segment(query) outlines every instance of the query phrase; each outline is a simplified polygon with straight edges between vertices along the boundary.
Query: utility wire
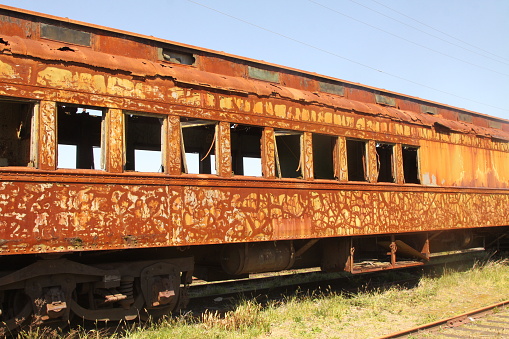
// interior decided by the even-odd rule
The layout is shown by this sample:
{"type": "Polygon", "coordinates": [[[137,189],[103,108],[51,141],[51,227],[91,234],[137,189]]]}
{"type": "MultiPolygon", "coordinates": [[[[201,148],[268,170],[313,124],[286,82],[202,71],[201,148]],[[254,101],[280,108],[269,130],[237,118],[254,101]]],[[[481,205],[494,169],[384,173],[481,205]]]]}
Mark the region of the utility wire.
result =
{"type": "Polygon", "coordinates": [[[408,79],[402,77],[394,74],[389,73],[354,60],[324,49],[274,31],[253,23],[218,10],[193,0],[187,0],[187,1],[222,15],[270,33],[302,45],[336,57],[358,65],[371,70],[390,76],[394,78],[408,82],[419,86],[454,97],[503,111],[507,111],[507,109],[495,106],[464,97],[445,91],[408,79]]]}
{"type": "Polygon", "coordinates": [[[509,74],[504,73],[464,60],[442,52],[426,46],[418,43],[409,39],[403,37],[392,33],[383,29],[360,20],[341,12],[337,10],[322,4],[314,0],[308,0],[308,1],[326,9],[331,11],[372,28],[383,32],[387,34],[412,44],[439,54],[447,57],[470,65],[476,67],[492,72],[509,77],[509,74]]]}
{"type": "Polygon", "coordinates": [[[375,0],[370,0],[392,11],[405,17],[422,25],[451,38],[471,47],[475,48],[493,56],[506,61],[509,61],[509,59],[490,52],[484,49],[469,43],[440,30],[433,27],[406,14],[396,10],[380,2],[375,0]]]}
{"type": "MultiPolygon", "coordinates": [[[[432,37],[440,40],[448,44],[452,45],[470,52],[489,59],[498,62],[502,63],[509,66],[509,63],[502,61],[487,55],[465,47],[425,31],[425,30],[419,28],[404,22],[367,6],[354,0],[349,0],[352,2],[373,12],[397,22],[401,24],[414,29],[420,32],[432,37]]],[[[492,53],[482,50],[486,53],[490,54],[492,53]]],[[[446,33],[440,32],[444,35],[446,33]]],[[[473,46],[478,49],[481,48],[473,46]]],[[[397,12],[402,15],[404,14],[397,12]]],[[[466,42],[459,40],[464,43],[466,42]]],[[[407,17],[409,16],[404,15],[407,17]]],[[[383,6],[386,7],[388,6],[383,6]]]]}

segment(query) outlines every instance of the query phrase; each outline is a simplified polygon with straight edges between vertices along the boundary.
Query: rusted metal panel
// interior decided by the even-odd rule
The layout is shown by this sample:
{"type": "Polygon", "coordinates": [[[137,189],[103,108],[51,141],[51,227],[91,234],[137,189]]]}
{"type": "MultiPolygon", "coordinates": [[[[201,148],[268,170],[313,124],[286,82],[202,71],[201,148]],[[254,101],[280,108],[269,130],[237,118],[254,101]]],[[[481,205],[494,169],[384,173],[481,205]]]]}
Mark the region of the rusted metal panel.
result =
{"type": "Polygon", "coordinates": [[[376,150],[376,141],[374,140],[369,140],[367,144],[367,158],[366,165],[367,163],[366,173],[369,183],[373,183],[377,182],[379,169],[378,171],[378,158],[376,150]]]}
{"type": "Polygon", "coordinates": [[[302,172],[304,179],[308,180],[312,180],[314,178],[313,159],[312,133],[306,132],[301,135],[302,145],[302,155],[301,159],[302,159],[301,165],[303,168],[302,172]]]}
{"type": "MultiPolygon", "coordinates": [[[[64,70],[53,67],[47,67],[39,71],[37,79],[37,86],[64,88],[71,90],[86,90],[107,96],[120,95],[133,98],[175,102],[186,104],[200,105],[200,94],[196,93],[186,99],[187,92],[181,89],[167,92],[161,86],[160,79],[157,85],[147,81],[142,83],[125,77],[70,71],[74,67],[68,67],[64,70]]],[[[274,87],[262,82],[230,77],[221,76],[196,70],[183,69],[179,67],[151,70],[162,66],[134,59],[126,60],[116,56],[112,65],[106,65],[111,56],[100,52],[96,57],[87,58],[79,57],[75,60],[64,54],[78,55],[83,52],[58,51],[63,55],[58,60],[63,59],[83,63],[89,59],[98,65],[114,70],[124,67],[134,74],[157,74],[168,77],[169,82],[165,85],[171,87],[174,81],[195,86],[205,85],[244,94],[248,93],[260,99],[254,101],[242,99],[242,111],[256,114],[260,111],[256,108],[262,100],[260,96],[271,96],[275,91],[274,87]]],[[[365,103],[331,95],[322,95],[317,97],[314,93],[279,86],[278,94],[291,101],[301,102],[302,100],[314,102],[320,105],[319,112],[324,112],[324,117],[331,116],[328,120],[324,119],[324,123],[330,123],[344,125],[342,116],[346,112],[332,111],[328,114],[327,110],[339,109],[347,111],[363,113],[398,121],[402,121],[423,126],[431,126],[444,120],[443,125],[451,125],[454,131],[465,133],[475,133],[480,130],[483,134],[495,134],[501,130],[493,129],[482,129],[437,117],[415,113],[369,103],[365,103]]],[[[308,120],[305,114],[298,112],[306,112],[296,103],[289,103],[284,112],[294,110],[298,113],[292,118],[295,122],[308,120]]],[[[7,64],[11,69],[2,72],[8,74],[10,78],[19,79],[23,78],[22,74],[7,64]]],[[[237,107],[231,104],[221,105],[221,109],[233,110],[237,107]]],[[[261,113],[270,115],[270,111],[262,110],[261,113]]],[[[411,133],[398,135],[412,137],[411,133]]],[[[155,109],[148,106],[144,109],[155,109]]],[[[356,124],[355,128],[363,128],[356,124]]],[[[380,132],[374,128],[373,132],[380,132]]],[[[212,102],[220,102],[219,99],[212,102]]],[[[137,107],[139,111],[143,107],[137,107]]],[[[282,118],[288,118],[285,114],[282,118]]]]}
{"type": "Polygon", "coordinates": [[[395,177],[395,182],[398,184],[404,184],[404,174],[403,163],[402,146],[401,144],[398,144],[394,145],[394,151],[393,158],[394,156],[393,165],[395,177]]]}
{"type": "Polygon", "coordinates": [[[132,39],[125,39],[125,37],[118,37],[110,35],[99,35],[96,42],[97,46],[97,49],[103,53],[117,55],[122,55],[126,56],[130,58],[141,59],[145,59],[152,58],[155,56],[155,52],[154,47],[145,43],[136,41],[132,39]]]}
{"type": "Polygon", "coordinates": [[[495,186],[502,187],[508,187],[507,183],[508,178],[509,160],[506,152],[491,150],[448,143],[422,141],[419,150],[421,172],[425,185],[444,186],[454,186],[473,187],[477,186],[488,187],[496,182],[495,186]]]}
{"type": "Polygon", "coordinates": [[[114,173],[120,173],[123,171],[124,163],[124,133],[124,115],[121,109],[109,109],[106,115],[106,135],[102,136],[106,139],[106,171],[114,173]]]}
{"type": "Polygon", "coordinates": [[[51,41],[40,41],[26,34],[12,34],[16,29],[10,22],[0,28],[0,96],[41,101],[36,119],[40,130],[36,131],[37,168],[1,168],[0,173],[0,251],[6,254],[56,252],[188,245],[377,234],[507,225],[509,193],[494,188],[509,188],[509,151],[507,122],[421,100],[394,95],[398,108],[375,103],[375,89],[307,73],[201,50],[194,66],[170,64],[156,60],[156,43],[97,31],[94,48],[71,46],[51,41]],[[107,108],[105,133],[106,172],[91,170],[54,170],[56,166],[56,102],[107,108]],[[163,148],[165,173],[144,174],[124,172],[124,110],[160,115],[164,121],[163,148]],[[182,166],[180,116],[217,121],[216,155],[218,175],[180,175],[182,166]],[[231,122],[262,127],[262,178],[248,179],[232,175],[230,132],[231,122]],[[275,128],[302,134],[301,163],[304,179],[276,179],[275,128]],[[313,180],[312,133],[337,136],[334,157],[336,181],[313,180]],[[368,183],[348,183],[346,138],[362,139],[368,143],[365,165],[368,183]],[[378,184],[377,141],[394,145],[396,183],[378,184]],[[419,147],[421,181],[424,185],[403,185],[402,144],[419,147]],[[285,85],[245,78],[250,64],[273,70],[285,85]],[[335,91],[320,90],[320,83],[330,81],[335,91]],[[473,115],[472,123],[461,120],[461,114],[473,115]],[[423,113],[419,107],[428,104],[434,108],[423,113]],[[405,99],[413,99],[411,104],[399,105],[405,99]]]}
{"type": "Polygon", "coordinates": [[[365,190],[361,191],[344,188],[340,190],[299,190],[231,187],[215,188],[193,186],[115,185],[98,185],[80,184],[9,182],[3,181],[0,185],[0,194],[7,203],[2,207],[1,250],[3,254],[50,252],[160,246],[182,246],[200,244],[324,237],[422,231],[479,226],[477,227],[504,225],[509,219],[509,210],[500,207],[509,204],[509,194],[500,194],[430,191],[424,192],[365,190]]]}
{"type": "Polygon", "coordinates": [[[271,179],[275,178],[276,173],[275,154],[275,134],[273,128],[264,128],[262,135],[262,171],[265,178],[271,179]]]}
{"type": "Polygon", "coordinates": [[[174,175],[178,175],[182,173],[182,164],[181,141],[181,135],[180,118],[177,116],[168,116],[167,128],[167,139],[165,140],[166,148],[166,173],[174,175]]]}
{"type": "MultiPolygon", "coordinates": [[[[9,37],[9,44],[3,48],[11,53],[23,55],[29,50],[30,54],[47,60],[66,61],[87,65],[91,63],[98,66],[113,70],[124,70],[134,75],[147,76],[159,75],[183,84],[190,84],[194,86],[205,84],[210,87],[241,93],[250,93],[257,96],[270,96],[277,92],[281,97],[296,101],[315,101],[323,105],[361,113],[370,114],[413,123],[430,125],[430,118],[425,116],[417,117],[393,108],[387,109],[375,104],[365,95],[353,95],[348,99],[337,96],[327,95],[317,96],[312,93],[281,86],[277,89],[267,83],[234,77],[221,76],[217,74],[204,72],[197,69],[185,69],[178,67],[165,67],[158,63],[120,56],[114,57],[110,54],[93,51],[88,49],[60,50],[58,45],[52,46],[52,42],[41,42],[21,39],[17,37],[9,37]]],[[[145,98],[148,94],[157,95],[158,99],[163,99],[160,88],[133,81],[127,78],[115,77],[106,78],[101,75],[97,75],[58,70],[52,66],[39,72],[38,84],[59,86],[64,82],[67,87],[76,86],[75,90],[92,89],[95,93],[110,94],[145,98]],[[71,81],[82,78],[83,82],[71,81]]],[[[443,119],[436,116],[435,120],[439,121],[443,119]]],[[[360,89],[355,89],[356,94],[360,89]]]]}
{"type": "Polygon", "coordinates": [[[218,175],[224,177],[228,177],[232,176],[231,144],[230,139],[230,123],[226,122],[221,122],[216,125],[217,134],[216,139],[216,161],[218,165],[218,175]]]}
{"type": "Polygon", "coordinates": [[[334,161],[335,165],[335,176],[338,180],[343,182],[348,180],[348,172],[347,155],[346,138],[342,136],[339,136],[335,145],[334,153],[335,159],[334,161]]]}
{"type": "Polygon", "coordinates": [[[56,106],[55,102],[41,101],[39,107],[39,116],[38,120],[39,124],[38,136],[39,138],[38,142],[39,148],[38,157],[39,155],[38,164],[39,168],[45,170],[52,170],[56,169],[56,150],[57,146],[56,142],[57,138],[56,119],[56,106]]]}

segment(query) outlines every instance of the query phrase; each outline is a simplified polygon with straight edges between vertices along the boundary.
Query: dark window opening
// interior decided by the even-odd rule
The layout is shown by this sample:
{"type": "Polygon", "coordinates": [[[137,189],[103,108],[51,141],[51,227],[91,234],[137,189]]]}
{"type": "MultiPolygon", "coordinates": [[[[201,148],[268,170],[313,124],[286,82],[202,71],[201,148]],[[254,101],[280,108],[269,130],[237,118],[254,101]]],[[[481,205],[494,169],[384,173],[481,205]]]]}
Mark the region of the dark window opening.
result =
{"type": "Polygon", "coordinates": [[[337,137],[317,134],[313,134],[312,138],[313,148],[313,157],[314,179],[335,179],[334,170],[334,157],[333,153],[337,142],[337,137]]]}
{"type": "Polygon", "coordinates": [[[161,118],[146,116],[131,114],[127,114],[125,119],[126,137],[125,143],[126,147],[125,169],[129,171],[146,172],[164,172],[164,168],[162,164],[162,132],[163,119],[161,118]]]}
{"type": "Polygon", "coordinates": [[[319,90],[326,93],[340,95],[340,96],[344,96],[344,86],[342,85],[332,83],[322,82],[320,80],[319,85],[319,90]]]}
{"type": "Polygon", "coordinates": [[[346,139],[347,153],[348,177],[348,181],[367,181],[366,170],[366,142],[358,140],[350,140],[346,139]]]}
{"type": "Polygon", "coordinates": [[[248,73],[249,77],[254,79],[271,82],[278,83],[279,81],[279,73],[274,71],[271,71],[254,67],[250,66],[248,66],[248,73]]]}
{"type": "Polygon", "coordinates": [[[385,105],[396,107],[396,99],[383,95],[379,94],[375,94],[375,99],[376,103],[380,104],[385,105]]]}
{"type": "Polygon", "coordinates": [[[58,156],[57,163],[57,167],[61,168],[80,169],[101,169],[102,157],[102,127],[104,115],[102,109],[91,107],[83,107],[61,104],[57,106],[57,122],[58,148],[57,152],[58,156]]]}
{"type": "Polygon", "coordinates": [[[158,59],[174,63],[181,64],[190,65],[194,65],[196,61],[196,59],[192,53],[180,51],[164,48],[160,48],[159,51],[160,54],[158,59]]]}
{"type": "Polygon", "coordinates": [[[13,166],[33,166],[30,160],[31,148],[31,138],[33,110],[33,105],[29,103],[23,103],[11,101],[0,101],[0,167],[13,166]]]}
{"type": "Polygon", "coordinates": [[[190,118],[181,118],[182,144],[182,172],[193,174],[217,174],[215,156],[216,129],[217,123],[214,121],[202,120],[190,118]]]}
{"type": "Polygon", "coordinates": [[[232,163],[233,173],[236,175],[254,176],[261,177],[262,175],[261,146],[261,141],[263,128],[252,126],[237,124],[232,124],[230,129],[231,141],[232,163]]]}
{"type": "Polygon", "coordinates": [[[378,177],[377,182],[395,182],[395,178],[393,168],[394,168],[393,155],[394,154],[393,150],[394,146],[389,144],[377,143],[376,146],[376,150],[378,170],[378,177]]]}
{"type": "Polygon", "coordinates": [[[302,178],[301,155],[302,133],[293,131],[275,130],[276,144],[275,152],[276,162],[276,171],[279,178],[302,178]]]}
{"type": "Polygon", "coordinates": [[[420,184],[419,174],[418,167],[418,147],[404,146],[402,148],[403,165],[404,175],[404,179],[405,183],[409,183],[420,184]]]}
{"type": "Polygon", "coordinates": [[[75,44],[80,45],[87,46],[91,46],[91,33],[85,32],[78,30],[62,27],[46,24],[41,23],[41,37],[53,40],[75,44]]]}

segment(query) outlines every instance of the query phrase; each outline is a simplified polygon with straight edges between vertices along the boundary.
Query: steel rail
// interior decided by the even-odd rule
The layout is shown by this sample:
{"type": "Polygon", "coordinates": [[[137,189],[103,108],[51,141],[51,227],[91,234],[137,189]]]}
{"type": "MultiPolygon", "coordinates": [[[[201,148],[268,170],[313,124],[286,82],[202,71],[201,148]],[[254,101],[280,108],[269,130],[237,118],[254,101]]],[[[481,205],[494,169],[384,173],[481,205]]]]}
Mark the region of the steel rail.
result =
{"type": "Polygon", "coordinates": [[[382,339],[403,338],[409,335],[417,333],[426,330],[430,330],[447,324],[450,327],[457,323],[463,323],[465,324],[471,322],[470,318],[475,315],[488,314],[495,309],[508,306],[509,304],[509,299],[501,302],[477,309],[458,315],[436,321],[405,330],[393,333],[377,338],[382,339]]]}

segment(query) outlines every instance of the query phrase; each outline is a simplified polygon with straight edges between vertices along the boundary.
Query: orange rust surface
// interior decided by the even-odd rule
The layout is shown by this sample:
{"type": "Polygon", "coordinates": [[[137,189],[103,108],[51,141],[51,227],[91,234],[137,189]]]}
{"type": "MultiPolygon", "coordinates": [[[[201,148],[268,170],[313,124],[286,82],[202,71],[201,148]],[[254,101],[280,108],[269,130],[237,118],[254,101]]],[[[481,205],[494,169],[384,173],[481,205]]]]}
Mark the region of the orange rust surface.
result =
{"type": "Polygon", "coordinates": [[[273,240],[434,230],[461,228],[466,225],[487,226],[505,225],[509,219],[509,195],[500,193],[485,194],[473,192],[440,192],[353,190],[346,188],[339,190],[326,190],[262,188],[177,186],[167,185],[115,185],[111,184],[11,182],[3,181],[0,185],[1,208],[0,251],[5,254],[162,246],[180,246],[229,242],[273,240]]]}
{"type": "Polygon", "coordinates": [[[195,65],[180,65],[158,60],[155,45],[171,43],[137,35],[124,40],[120,32],[91,25],[80,25],[53,17],[41,16],[40,20],[55,20],[62,25],[95,32],[91,48],[38,38],[37,15],[28,18],[27,11],[10,12],[0,5],[0,96],[17,100],[29,100],[39,104],[35,112],[37,128],[33,135],[37,152],[35,167],[0,167],[0,252],[7,254],[203,244],[390,233],[509,225],[509,215],[509,125],[507,121],[386,91],[382,92],[397,103],[394,107],[376,103],[374,95],[382,90],[197,48],[193,49],[197,61],[195,65]],[[105,108],[105,170],[57,170],[56,103],[105,108]],[[158,115],[164,120],[162,138],[165,173],[129,173],[124,171],[124,115],[127,111],[158,115]],[[219,175],[181,175],[180,116],[217,121],[216,157],[219,175]],[[230,129],[231,123],[263,127],[262,142],[263,179],[232,176],[230,129]],[[301,162],[304,179],[276,180],[275,129],[303,131],[301,162]],[[312,133],[338,136],[334,152],[336,180],[317,180],[313,178],[312,133]],[[346,142],[348,138],[365,140],[368,144],[365,183],[347,182],[346,142]],[[377,184],[376,142],[395,144],[395,184],[377,184]],[[402,144],[418,147],[420,185],[405,185],[402,179],[402,144]],[[281,73],[281,84],[250,79],[246,68],[252,64],[281,73]],[[346,87],[343,95],[321,92],[319,84],[324,80],[346,87]],[[432,106],[434,113],[423,113],[423,106],[432,106]]]}

